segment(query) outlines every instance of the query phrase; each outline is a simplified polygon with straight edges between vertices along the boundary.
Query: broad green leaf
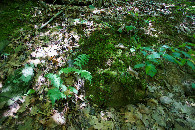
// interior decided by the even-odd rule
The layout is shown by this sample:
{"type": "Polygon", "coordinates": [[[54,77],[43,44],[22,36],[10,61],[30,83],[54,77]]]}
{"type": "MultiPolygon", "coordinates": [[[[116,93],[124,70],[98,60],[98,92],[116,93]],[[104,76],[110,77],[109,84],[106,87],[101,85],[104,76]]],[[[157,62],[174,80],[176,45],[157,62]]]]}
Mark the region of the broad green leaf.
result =
{"type": "Polygon", "coordinates": [[[173,57],[178,58],[182,58],[180,56],[181,54],[177,52],[173,52],[172,55],[173,57]]]}
{"type": "Polygon", "coordinates": [[[183,63],[175,59],[175,62],[180,65],[181,65],[182,67],[183,63]]]}
{"type": "Polygon", "coordinates": [[[29,91],[28,89],[27,95],[29,95],[35,93],[35,90],[34,89],[30,89],[29,91]]]}
{"type": "Polygon", "coordinates": [[[131,37],[132,42],[134,42],[137,46],[137,41],[135,37],[133,37],[135,36],[131,37]]]}
{"type": "Polygon", "coordinates": [[[145,64],[138,64],[133,67],[135,68],[140,68],[145,66],[145,64]]]}
{"type": "Polygon", "coordinates": [[[159,47],[160,54],[163,54],[166,50],[167,48],[171,48],[170,47],[166,45],[162,45],[164,46],[159,47]]]}
{"type": "Polygon", "coordinates": [[[154,65],[152,64],[147,64],[145,70],[146,70],[146,74],[150,75],[152,78],[157,72],[157,71],[154,65]]]}
{"type": "Polygon", "coordinates": [[[194,63],[189,60],[187,60],[188,67],[189,65],[194,71],[195,67],[194,64],[192,64],[194,63]]]}
{"type": "Polygon", "coordinates": [[[182,66],[186,63],[186,59],[181,59],[181,66],[182,66]]]}
{"type": "Polygon", "coordinates": [[[179,47],[185,47],[186,45],[186,43],[181,44],[183,45],[179,45],[179,47]]]}
{"type": "Polygon", "coordinates": [[[121,33],[122,33],[122,29],[120,28],[117,30],[121,33]]]}
{"type": "Polygon", "coordinates": [[[166,53],[164,52],[159,52],[160,55],[164,55],[166,53]]]}
{"type": "Polygon", "coordinates": [[[166,48],[162,47],[160,47],[159,50],[161,52],[165,52],[166,50],[166,48]]]}
{"type": "Polygon", "coordinates": [[[89,5],[90,10],[91,9],[92,9],[96,8],[92,5],[89,5]]]}
{"type": "Polygon", "coordinates": [[[13,83],[20,83],[20,81],[15,79],[14,78],[13,83]]]}
{"type": "Polygon", "coordinates": [[[183,51],[181,51],[186,57],[191,58],[191,56],[187,53],[183,51]]]}
{"type": "Polygon", "coordinates": [[[169,61],[174,62],[172,63],[177,63],[175,58],[170,55],[166,54],[164,54],[163,57],[169,61]]]}
{"type": "Polygon", "coordinates": [[[176,63],[180,65],[184,65],[183,64],[184,61],[181,62],[176,59],[170,55],[166,54],[162,56],[169,61],[174,62],[172,63],[176,63]]]}
{"type": "Polygon", "coordinates": [[[148,51],[155,51],[149,47],[142,47],[140,48],[148,51]]]}
{"type": "Polygon", "coordinates": [[[148,64],[152,64],[151,61],[147,60],[148,61],[145,61],[146,66],[148,64]]]}
{"type": "Polygon", "coordinates": [[[144,20],[146,24],[149,24],[149,20],[144,20]]]}
{"type": "Polygon", "coordinates": [[[139,44],[136,46],[136,50],[137,49],[141,48],[141,44],[139,44]]]}
{"type": "Polygon", "coordinates": [[[153,52],[153,54],[149,55],[145,58],[150,59],[160,58],[160,54],[156,52],[153,52]]]}
{"type": "Polygon", "coordinates": [[[168,45],[164,45],[161,47],[166,48],[170,48],[168,45]]]}
{"type": "Polygon", "coordinates": [[[0,52],[1,56],[9,56],[11,54],[6,53],[2,53],[2,55],[0,52]]]}
{"type": "Polygon", "coordinates": [[[187,44],[194,47],[195,45],[195,44],[186,42],[187,44]]]}
{"type": "Polygon", "coordinates": [[[127,33],[129,31],[131,31],[136,27],[131,25],[130,26],[126,26],[127,33]]]}
{"type": "Polygon", "coordinates": [[[174,50],[178,52],[179,52],[181,51],[177,48],[173,48],[172,52],[174,50]]]}
{"type": "Polygon", "coordinates": [[[195,89],[195,83],[192,83],[192,88],[195,89]]]}
{"type": "Polygon", "coordinates": [[[149,60],[155,63],[159,63],[160,62],[156,59],[151,59],[149,60]]]}
{"type": "Polygon", "coordinates": [[[185,46],[186,48],[191,49],[191,47],[187,46],[185,46]]]}
{"type": "Polygon", "coordinates": [[[60,99],[62,97],[60,96],[61,92],[56,88],[52,89],[51,88],[48,92],[49,97],[52,103],[52,105],[54,105],[56,100],[60,99]]]}
{"type": "Polygon", "coordinates": [[[23,75],[19,78],[26,83],[27,83],[31,80],[32,76],[29,75],[26,77],[23,75]]]}
{"type": "Polygon", "coordinates": [[[140,52],[143,53],[144,56],[148,55],[147,54],[147,52],[143,51],[140,52]]]}

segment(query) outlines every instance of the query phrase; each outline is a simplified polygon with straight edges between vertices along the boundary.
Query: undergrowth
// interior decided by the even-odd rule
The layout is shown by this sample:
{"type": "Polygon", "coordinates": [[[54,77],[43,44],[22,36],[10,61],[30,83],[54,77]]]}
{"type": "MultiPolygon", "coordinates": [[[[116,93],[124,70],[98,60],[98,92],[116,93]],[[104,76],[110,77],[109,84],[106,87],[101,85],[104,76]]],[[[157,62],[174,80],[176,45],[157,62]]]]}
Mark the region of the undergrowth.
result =
{"type": "Polygon", "coordinates": [[[72,96],[72,93],[77,94],[78,94],[78,90],[75,88],[71,86],[68,86],[64,85],[64,83],[61,77],[60,78],[61,74],[66,73],[64,74],[73,73],[79,75],[80,77],[85,79],[91,82],[92,78],[91,73],[85,70],[82,70],[82,66],[86,64],[88,60],[88,56],[85,54],[81,54],[83,55],[80,55],[76,58],[74,63],[72,63],[78,67],[72,67],[62,68],[59,72],[59,74],[55,74],[51,73],[46,74],[45,77],[46,77],[50,80],[51,84],[53,87],[48,90],[48,94],[50,101],[51,99],[52,105],[54,105],[56,100],[63,99],[63,98],[65,99],[72,96]]]}
{"type": "MultiPolygon", "coordinates": [[[[168,45],[164,45],[158,48],[154,49],[151,47],[141,47],[139,53],[143,53],[142,54],[144,57],[144,62],[140,64],[136,64],[134,67],[134,68],[138,68],[145,67],[145,70],[146,74],[151,76],[152,77],[157,73],[157,69],[156,69],[155,65],[163,64],[163,60],[168,60],[166,61],[172,62],[181,66],[183,66],[186,64],[194,70],[195,68],[194,63],[195,65],[194,53],[194,52],[192,49],[195,45],[191,43],[184,43],[178,47],[182,49],[179,49],[175,47],[169,47],[168,45]],[[187,51],[183,51],[184,48],[187,51]]],[[[130,49],[135,51],[135,49],[134,48],[130,49]]]]}

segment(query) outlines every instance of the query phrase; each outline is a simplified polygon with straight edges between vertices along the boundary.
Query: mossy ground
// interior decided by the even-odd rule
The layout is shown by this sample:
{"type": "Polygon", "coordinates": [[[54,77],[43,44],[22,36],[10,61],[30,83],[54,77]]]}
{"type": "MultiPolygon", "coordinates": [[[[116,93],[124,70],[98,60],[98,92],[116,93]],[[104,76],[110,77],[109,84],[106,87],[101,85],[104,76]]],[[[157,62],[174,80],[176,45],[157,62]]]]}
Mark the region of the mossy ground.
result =
{"type": "MultiPolygon", "coordinates": [[[[107,22],[112,25],[112,28],[102,30],[98,30],[93,32],[90,37],[85,37],[80,41],[81,49],[79,53],[84,54],[88,54],[90,57],[89,64],[84,68],[90,72],[91,72],[94,80],[91,85],[86,85],[86,92],[88,99],[97,104],[102,106],[117,107],[123,106],[130,103],[145,102],[142,100],[146,97],[145,90],[147,83],[156,81],[159,84],[163,85],[164,83],[162,80],[163,74],[158,73],[153,77],[148,76],[143,70],[138,70],[140,78],[141,79],[137,79],[131,75],[127,71],[127,67],[146,62],[142,54],[136,52],[135,56],[129,51],[131,47],[146,46],[156,46],[156,48],[163,45],[167,44],[176,48],[180,45],[185,42],[193,43],[194,39],[193,34],[179,32],[175,27],[176,26],[185,19],[186,16],[182,15],[182,7],[178,9],[173,11],[173,14],[166,16],[163,15],[155,17],[150,17],[146,16],[142,17],[130,15],[123,19],[123,23],[127,26],[131,25],[136,26],[134,30],[129,32],[125,31],[119,32],[118,29],[120,24],[116,21],[111,23],[107,22]],[[148,26],[146,20],[151,20],[158,33],[159,31],[158,37],[151,36],[143,33],[145,32],[141,28],[148,26]],[[128,49],[117,49],[115,46],[122,43],[128,49]],[[176,16],[173,20],[168,18],[172,16],[176,16]],[[108,65],[108,62],[111,62],[111,65],[108,65]]],[[[161,70],[164,66],[161,64],[166,64],[167,63],[163,61],[154,65],[161,70]]]]}
{"type": "MultiPolygon", "coordinates": [[[[123,31],[121,34],[118,30],[122,24],[118,21],[114,21],[104,20],[113,27],[108,29],[100,29],[99,31],[95,31],[88,37],[84,37],[80,42],[80,47],[78,53],[74,56],[81,54],[88,54],[90,57],[89,64],[82,68],[92,73],[93,78],[92,84],[85,82],[86,97],[90,100],[89,104],[96,103],[100,108],[105,110],[104,107],[112,107],[119,108],[131,103],[140,105],[140,102],[145,103],[145,97],[148,96],[146,92],[146,85],[155,84],[153,88],[162,87],[164,91],[156,91],[160,94],[154,97],[154,93],[150,94],[151,102],[157,105],[158,108],[152,110],[157,110],[160,108],[158,104],[159,100],[152,99],[155,97],[159,98],[164,93],[168,92],[164,90],[168,88],[168,86],[164,81],[166,80],[170,87],[181,84],[182,76],[181,70],[186,73],[189,73],[189,77],[194,74],[194,71],[187,65],[182,66],[162,60],[159,64],[154,64],[158,70],[157,74],[153,77],[148,76],[143,68],[133,70],[139,73],[139,80],[126,70],[130,66],[132,67],[137,64],[144,63],[145,59],[142,54],[138,51],[140,47],[154,46],[157,48],[162,45],[167,45],[177,47],[185,42],[189,42],[194,43],[194,35],[178,31],[175,26],[180,24],[186,16],[182,14],[183,10],[175,10],[173,16],[176,19],[170,19],[165,16],[148,17],[148,16],[134,18],[130,15],[123,19],[123,22],[128,26],[133,25],[137,29],[130,32],[123,31]],[[154,27],[159,32],[161,32],[158,37],[154,37],[144,34],[144,31],[139,28],[141,27],[145,27],[147,23],[143,20],[151,20],[154,27]],[[121,44],[128,48],[127,49],[117,48],[116,45],[121,44]],[[133,53],[129,50],[133,46],[139,48],[133,53]]],[[[47,95],[48,85],[40,85],[41,89],[36,94],[32,95],[26,96],[25,102],[21,104],[21,107],[17,113],[16,112],[17,118],[8,118],[3,122],[4,128],[17,129],[25,129],[29,126],[39,129],[43,129],[49,127],[53,129],[56,124],[50,121],[50,117],[54,114],[53,110],[63,111],[66,104],[70,104],[68,106],[70,110],[66,109],[66,113],[71,112],[65,116],[67,116],[66,125],[69,129],[68,125],[73,126],[76,124],[83,125],[84,123],[88,124],[89,122],[85,120],[82,116],[78,118],[83,119],[83,124],[79,122],[75,121],[75,116],[80,115],[83,113],[75,114],[75,109],[74,98],[69,98],[69,102],[63,99],[57,100],[54,107],[52,106],[47,95]]],[[[29,22],[28,16],[30,16],[29,8],[25,10],[27,4],[24,2],[16,3],[13,8],[10,5],[3,7],[3,11],[1,11],[1,16],[6,17],[1,22],[2,27],[4,28],[1,33],[3,39],[8,39],[9,35],[15,42],[11,42],[5,50],[6,53],[12,53],[9,60],[11,64],[4,70],[9,69],[9,71],[13,71],[13,66],[19,66],[25,62],[18,60],[26,57],[20,58],[20,53],[28,52],[29,51],[25,44],[24,36],[28,33],[21,33],[24,31],[17,31],[22,28],[26,31],[31,31],[31,26],[29,22]],[[25,13],[17,13],[17,8],[22,11],[25,13]],[[25,6],[17,6],[21,4],[25,6]],[[7,15],[10,17],[6,19],[7,15]],[[9,46],[16,46],[12,48],[9,46]],[[8,7],[12,8],[11,11],[8,7]]],[[[44,68],[50,68],[51,73],[55,72],[52,67],[46,66],[44,68]]],[[[40,74],[45,72],[43,68],[37,70],[40,74]]],[[[122,113],[118,114],[122,119],[125,111],[121,111],[122,113]]],[[[181,86],[176,86],[177,92],[181,90],[181,86]]],[[[132,123],[139,123],[138,118],[137,118],[132,123]]],[[[130,124],[126,118],[124,124],[130,124]]],[[[181,116],[181,110],[178,114],[179,120],[181,116]]],[[[154,105],[147,104],[149,109],[154,105]]],[[[44,23],[47,21],[38,21],[35,22],[44,23]]],[[[41,75],[37,74],[35,80],[41,75]]],[[[83,28],[79,28],[83,34],[83,28]]],[[[51,40],[46,38],[44,42],[51,40]]],[[[183,48],[178,48],[186,51],[184,46],[183,48]]],[[[109,122],[107,119],[112,120],[108,117],[105,122],[109,122]]],[[[120,121],[112,119],[114,121],[118,123],[120,121]]],[[[152,113],[159,113],[156,111],[152,111],[152,113]]],[[[189,52],[194,56],[193,51],[189,52]]],[[[151,119],[149,114],[145,114],[151,119]]],[[[176,98],[180,97],[179,93],[176,98]]],[[[92,108],[89,113],[93,112],[92,108]]],[[[156,127],[156,120],[154,120],[155,125],[156,127]]],[[[78,107],[80,112],[81,107],[78,107]]],[[[85,105],[87,111],[89,110],[85,105]]],[[[2,73],[1,76],[6,74],[2,73]]],[[[28,56],[31,54],[25,54],[28,56]]]]}
{"type": "Polygon", "coordinates": [[[80,41],[84,44],[81,44],[81,53],[90,55],[90,59],[87,65],[84,69],[85,69],[92,73],[93,80],[92,84],[85,85],[87,97],[95,103],[101,106],[119,107],[124,106],[130,103],[140,102],[144,99],[145,95],[146,82],[145,82],[144,78],[139,80],[137,79],[127,72],[127,68],[132,65],[135,65],[135,60],[131,57],[131,53],[128,50],[118,49],[115,46],[122,42],[126,46],[131,46],[132,42],[129,41],[129,37],[124,37],[120,38],[121,34],[116,31],[111,31],[108,29],[105,30],[101,30],[93,32],[91,36],[83,41],[80,41]],[[110,66],[108,62],[112,62],[110,66]],[[109,34],[110,36],[106,35],[105,34],[109,34]]]}
{"type": "MultiPolygon", "coordinates": [[[[130,66],[132,67],[137,64],[145,62],[142,54],[136,52],[136,55],[133,55],[130,51],[130,47],[151,46],[157,46],[167,44],[174,46],[178,46],[184,42],[188,42],[193,43],[194,39],[193,35],[183,33],[179,33],[175,26],[182,21],[185,17],[182,13],[183,7],[178,6],[178,9],[175,9],[171,15],[151,17],[147,16],[140,17],[139,15],[128,15],[123,18],[122,21],[118,21],[110,19],[108,20],[103,18],[98,22],[105,22],[113,26],[111,28],[96,30],[88,37],[83,36],[83,38],[80,42],[81,48],[79,54],[88,54],[90,58],[89,64],[83,68],[92,73],[93,79],[92,85],[86,85],[87,94],[88,98],[99,105],[110,106],[122,106],[130,103],[134,103],[142,101],[145,97],[145,90],[147,81],[156,80],[157,83],[159,79],[155,77],[151,78],[145,74],[144,70],[139,71],[139,79],[137,79],[127,72],[127,68],[130,66]],[[150,20],[159,33],[160,31],[159,37],[155,37],[145,34],[141,28],[147,27],[148,25],[147,20],[150,20]],[[117,31],[123,23],[126,26],[132,26],[136,28],[131,31],[127,31],[123,30],[122,32],[117,31]],[[126,49],[115,48],[119,44],[123,45],[128,48],[126,49]],[[172,15],[174,19],[169,19],[172,15]],[[112,62],[110,66],[108,62],[112,62]]],[[[0,23],[3,29],[0,33],[1,37],[0,41],[4,41],[0,43],[5,45],[4,52],[9,53],[18,53],[16,50],[9,46],[5,47],[8,44],[9,36],[13,38],[22,38],[24,37],[19,30],[23,28],[24,31],[29,31],[33,28],[30,23],[30,19],[32,15],[30,11],[29,11],[32,6],[37,4],[30,1],[19,1],[15,2],[4,2],[7,4],[3,4],[1,14],[2,19],[0,23]]],[[[21,43],[17,44],[18,51],[22,49],[26,50],[25,46],[21,43]]],[[[161,68],[162,66],[158,64],[157,67],[161,68]]]]}
{"type": "MultiPolygon", "coordinates": [[[[21,30],[23,28],[24,31],[28,31],[32,30],[32,26],[30,20],[32,16],[31,12],[31,8],[37,4],[38,3],[26,0],[20,0],[16,1],[6,0],[8,1],[2,0],[0,6],[0,19],[1,17],[0,24],[1,28],[0,35],[0,49],[6,49],[4,51],[4,52],[8,53],[12,52],[13,54],[12,50],[10,48],[6,47],[9,43],[9,41],[13,38],[18,38],[22,37],[22,34],[18,31],[21,30]]],[[[0,50],[0,52],[2,51],[0,50]]]]}

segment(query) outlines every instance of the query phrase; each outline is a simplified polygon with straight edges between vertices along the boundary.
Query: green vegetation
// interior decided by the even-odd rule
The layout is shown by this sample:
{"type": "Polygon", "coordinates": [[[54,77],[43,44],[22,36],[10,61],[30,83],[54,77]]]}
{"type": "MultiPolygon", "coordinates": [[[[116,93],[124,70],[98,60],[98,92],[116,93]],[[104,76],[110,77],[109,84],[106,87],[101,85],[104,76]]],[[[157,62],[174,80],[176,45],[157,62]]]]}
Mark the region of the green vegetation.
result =
{"type": "MultiPolygon", "coordinates": [[[[133,60],[130,53],[129,53],[128,49],[122,48],[118,48],[118,43],[121,43],[120,39],[113,37],[119,37],[120,34],[118,34],[107,29],[107,30],[94,31],[90,37],[80,41],[81,50],[78,54],[84,53],[90,56],[89,63],[84,67],[92,73],[93,80],[91,84],[86,85],[86,92],[88,99],[97,104],[102,106],[106,106],[119,107],[125,105],[129,103],[134,103],[142,101],[145,96],[146,81],[142,78],[143,74],[139,77],[143,80],[138,80],[137,77],[133,77],[127,70],[128,67],[132,65],[133,60]]],[[[128,37],[124,44],[125,45],[129,45],[129,39],[128,37]]]]}
{"type": "MultiPolygon", "coordinates": [[[[112,4],[116,7],[99,10],[93,5],[84,7],[76,6],[50,6],[46,5],[44,9],[35,7],[32,13],[31,8],[36,4],[31,1],[24,1],[20,0],[19,2],[4,2],[5,6],[1,6],[0,13],[1,20],[0,25],[3,29],[0,33],[0,70],[0,85],[2,86],[0,96],[0,106],[10,105],[22,97],[24,102],[18,106],[17,116],[14,120],[3,118],[0,123],[4,125],[2,129],[11,124],[16,125],[7,128],[13,128],[17,127],[23,129],[27,126],[32,129],[31,123],[36,116],[36,128],[43,129],[51,124],[50,119],[61,112],[66,119],[66,124],[72,126],[72,120],[76,114],[81,115],[77,118],[82,118],[82,114],[94,117],[93,111],[91,106],[98,106],[101,110],[104,108],[113,108],[119,109],[130,104],[139,105],[135,108],[142,114],[150,113],[146,106],[159,107],[155,110],[162,109],[161,104],[157,105],[160,102],[165,105],[174,100],[163,94],[167,92],[171,93],[176,92],[184,97],[189,97],[193,95],[195,86],[194,81],[189,80],[183,83],[183,77],[191,79],[193,75],[195,67],[195,54],[194,49],[195,37],[193,29],[193,17],[194,9],[188,1],[175,2],[171,0],[164,0],[165,3],[176,4],[175,6],[162,3],[157,3],[153,1],[141,1],[133,3],[131,2],[123,6],[118,6],[122,3],[112,4]],[[185,95],[185,85],[187,86],[188,94],[185,95]],[[23,116],[26,115],[25,123],[19,123],[24,121],[23,116]],[[166,7],[171,13],[167,14],[166,7]],[[159,101],[160,96],[164,97],[159,101]],[[142,108],[146,108],[141,112],[140,112],[142,108]],[[91,11],[98,11],[95,13],[91,11]]],[[[133,111],[129,114],[121,109],[122,113],[131,119],[124,123],[135,123],[138,118],[134,119],[133,111]]],[[[160,122],[158,116],[154,115],[150,117],[158,118],[156,121],[160,122]]],[[[78,124],[84,125],[81,122],[75,122],[78,124]]],[[[111,121],[107,117],[106,122],[111,121]]],[[[89,122],[93,122],[91,118],[89,122]]]]}
{"type": "MultiPolygon", "coordinates": [[[[165,67],[164,63],[168,61],[183,66],[186,64],[194,71],[194,52],[192,49],[195,45],[189,42],[192,42],[191,34],[177,34],[178,32],[171,30],[174,30],[170,20],[167,21],[166,17],[158,16],[160,17],[142,17],[135,13],[130,11],[128,16],[121,22],[117,21],[113,21],[101,22],[103,26],[107,27],[109,29],[104,29],[93,32],[90,37],[84,37],[80,42],[80,50],[78,54],[86,53],[90,56],[89,64],[85,66],[92,74],[94,80],[91,85],[86,86],[86,91],[88,99],[97,104],[103,106],[107,106],[116,107],[126,105],[125,103],[135,103],[141,101],[145,98],[145,94],[146,82],[145,80],[148,75],[154,79],[159,80],[154,77],[158,73],[158,68],[165,67]],[[140,27],[147,27],[149,23],[149,20],[155,23],[154,25],[159,29],[166,28],[165,34],[169,34],[168,37],[160,34],[159,38],[145,34],[140,27]],[[133,66],[139,74],[139,80],[137,80],[137,77],[129,73],[127,69],[129,66],[133,66]],[[158,42],[160,38],[166,39],[174,43],[174,47],[171,47],[158,42]],[[186,37],[188,42],[183,42],[186,40],[181,40],[181,35],[182,37],[186,37]],[[180,36],[175,38],[176,34],[180,36]],[[145,69],[137,69],[143,67],[145,69]],[[155,25],[159,23],[160,21],[160,25],[155,25]],[[122,94],[120,98],[120,93],[124,93],[122,94]],[[125,46],[123,47],[117,47],[119,46],[125,46]],[[121,101],[124,101],[122,104],[121,101]]],[[[179,9],[177,13],[181,11],[179,9]]]]}
{"type": "Polygon", "coordinates": [[[63,80],[66,80],[67,75],[63,75],[63,74],[67,74],[71,73],[80,75],[80,77],[89,80],[91,82],[92,77],[90,73],[91,72],[85,71],[87,70],[82,70],[82,66],[87,63],[88,59],[88,56],[85,54],[81,54],[83,55],[80,55],[76,58],[74,63],[72,63],[80,68],[81,69],[78,69],[70,67],[67,68],[63,68],[59,71],[59,75],[50,73],[46,74],[45,77],[47,77],[51,82],[51,86],[52,84],[54,88],[49,89],[48,92],[49,97],[53,105],[54,105],[56,100],[62,99],[64,98],[65,100],[67,96],[70,97],[72,93],[78,94],[78,90],[73,87],[69,86],[67,88],[64,84],[63,80]],[[60,78],[62,77],[62,79],[60,78]],[[62,73],[62,76],[61,75],[62,73]]]}
{"type": "MultiPolygon", "coordinates": [[[[7,101],[12,98],[14,99],[25,94],[28,90],[32,84],[34,73],[33,68],[34,68],[33,64],[31,65],[26,64],[25,67],[15,70],[13,74],[9,75],[6,81],[5,82],[4,86],[1,93],[0,94],[0,101],[2,106],[0,107],[3,107],[4,103],[6,106],[7,101]]],[[[10,103],[8,104],[9,106],[10,104],[10,103]]]]}
{"type": "Polygon", "coordinates": [[[0,41],[7,39],[8,41],[9,37],[8,39],[9,36],[17,37],[21,37],[21,34],[18,33],[18,30],[22,29],[28,31],[32,29],[32,25],[29,25],[29,21],[31,21],[31,19],[32,15],[30,11],[33,6],[37,5],[38,4],[31,2],[33,1],[23,0],[18,0],[17,2],[11,1],[7,0],[9,1],[3,1],[4,4],[1,4],[0,7],[0,11],[1,11],[0,15],[1,19],[0,24],[1,28],[0,37],[0,41]]]}
{"type": "Polygon", "coordinates": [[[0,24],[1,28],[0,35],[0,54],[1,56],[5,56],[11,54],[18,53],[16,52],[18,49],[20,50],[24,49],[24,51],[26,47],[21,43],[9,44],[13,42],[11,41],[13,38],[18,39],[22,39],[25,37],[25,33],[30,32],[32,32],[33,28],[33,23],[36,21],[33,21],[32,16],[33,15],[31,11],[32,7],[37,5],[36,2],[28,1],[30,0],[25,0],[11,1],[10,0],[6,1],[4,0],[0,6],[0,19],[1,17],[0,24]],[[17,48],[16,50],[14,49],[17,48]]]}
{"type": "Polygon", "coordinates": [[[183,44],[179,46],[182,50],[184,47],[184,49],[188,51],[189,52],[186,52],[174,47],[170,47],[166,45],[161,46],[163,47],[156,48],[160,51],[158,52],[155,51],[149,47],[141,47],[140,51],[143,55],[145,58],[144,63],[135,65],[134,68],[138,68],[146,66],[145,67],[146,74],[150,75],[152,78],[157,72],[157,71],[155,67],[156,66],[152,64],[155,63],[156,65],[163,64],[162,58],[163,58],[167,60],[176,64],[178,64],[182,66],[186,64],[194,70],[195,69],[194,62],[194,57],[193,57],[190,55],[195,53],[194,52],[191,48],[195,45],[190,43],[183,43],[183,44]],[[171,55],[167,54],[166,55],[166,51],[167,53],[169,48],[171,55]],[[148,54],[149,53],[151,54],[148,54]]]}
{"type": "MultiPolygon", "coordinates": [[[[146,16],[141,16],[137,13],[131,10],[127,12],[127,16],[120,21],[114,20],[113,19],[103,20],[105,19],[94,21],[101,24],[105,29],[96,30],[88,37],[83,36],[79,43],[81,44],[78,53],[75,55],[80,55],[75,60],[74,64],[79,68],[72,67],[62,68],[58,74],[49,73],[45,76],[51,81],[53,88],[48,90],[49,97],[53,105],[57,99],[58,100],[64,98],[68,95],[65,91],[70,90],[77,94],[76,89],[71,86],[67,87],[61,78],[66,78],[66,75],[70,73],[74,75],[77,74],[82,78],[87,79],[90,83],[87,82],[86,86],[87,93],[87,97],[95,103],[106,106],[111,106],[114,104],[117,106],[126,105],[124,104],[116,104],[109,101],[115,100],[115,93],[125,93],[120,99],[125,99],[127,103],[135,103],[138,101],[142,101],[145,97],[146,82],[145,77],[148,75],[155,78],[155,75],[158,74],[158,67],[164,67],[164,63],[167,61],[175,63],[183,66],[186,64],[194,70],[194,52],[192,48],[194,47],[193,41],[194,35],[178,33],[175,29],[174,25],[184,17],[181,12],[187,9],[182,6],[175,6],[175,9],[172,15],[177,14],[178,18],[170,20],[163,16],[150,17],[146,16]],[[142,28],[147,27],[150,22],[158,29],[157,31],[163,31],[163,34],[156,37],[145,34],[142,28]],[[136,71],[127,69],[133,65],[136,71]],[[173,47],[163,43],[169,42],[173,44],[173,47]],[[186,39],[181,40],[181,36],[186,39]],[[91,81],[92,77],[96,80],[91,81]],[[162,43],[161,39],[165,39],[162,43]],[[86,64],[87,60],[90,63],[86,64]],[[90,70],[90,73],[86,70],[90,70]]],[[[28,2],[24,1],[26,10],[20,9],[19,3],[14,3],[10,6],[11,10],[7,13],[2,13],[3,20],[1,24],[5,29],[1,32],[5,37],[1,38],[6,39],[12,29],[16,31],[12,34],[12,38],[18,37],[23,38],[23,33],[32,28],[28,23],[32,15],[28,11],[32,5],[30,1],[28,2]],[[4,24],[7,19],[7,25],[4,24]],[[13,16],[13,20],[9,18],[13,16]],[[16,24],[9,24],[14,22],[16,24]],[[18,7],[18,11],[14,11],[17,9],[18,7]]],[[[15,45],[10,44],[5,40],[1,42],[3,46],[1,46],[0,51],[9,52],[2,55],[7,55],[15,53],[20,54],[20,51],[28,49],[22,43],[18,43],[15,45]]],[[[46,35],[44,41],[44,42],[48,43],[49,39],[46,35]]],[[[193,8],[188,7],[188,13],[192,12],[193,8]]],[[[190,15],[186,15],[186,17],[190,17],[190,15]]],[[[88,8],[95,8],[91,6],[88,8]]]]}

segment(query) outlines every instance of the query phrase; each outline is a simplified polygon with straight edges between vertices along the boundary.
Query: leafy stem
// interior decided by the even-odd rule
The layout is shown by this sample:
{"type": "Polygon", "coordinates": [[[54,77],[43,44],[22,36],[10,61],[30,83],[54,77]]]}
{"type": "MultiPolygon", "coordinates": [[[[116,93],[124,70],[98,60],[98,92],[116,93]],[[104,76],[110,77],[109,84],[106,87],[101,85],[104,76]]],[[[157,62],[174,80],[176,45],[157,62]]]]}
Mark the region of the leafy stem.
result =
{"type": "Polygon", "coordinates": [[[88,56],[85,54],[81,54],[83,55],[80,55],[76,58],[74,63],[72,63],[76,65],[81,69],[77,69],[73,67],[62,68],[59,72],[59,74],[55,74],[49,73],[45,75],[50,81],[54,88],[50,89],[48,92],[49,97],[52,103],[52,105],[54,105],[56,100],[62,99],[65,98],[65,100],[68,95],[68,97],[72,96],[69,94],[73,93],[78,94],[78,90],[73,87],[69,86],[70,87],[65,86],[63,81],[60,76],[63,73],[67,74],[72,72],[81,76],[81,78],[84,78],[90,81],[90,84],[92,78],[91,73],[85,70],[82,70],[82,66],[85,65],[88,60],[88,56]]]}

